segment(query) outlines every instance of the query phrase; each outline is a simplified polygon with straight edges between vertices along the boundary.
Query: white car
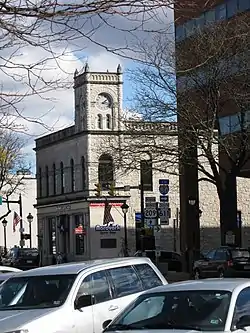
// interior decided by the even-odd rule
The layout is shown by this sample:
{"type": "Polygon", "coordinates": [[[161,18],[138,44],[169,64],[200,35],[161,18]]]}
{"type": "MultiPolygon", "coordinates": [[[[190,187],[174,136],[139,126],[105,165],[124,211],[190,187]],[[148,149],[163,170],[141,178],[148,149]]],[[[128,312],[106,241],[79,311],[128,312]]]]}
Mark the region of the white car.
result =
{"type": "Polygon", "coordinates": [[[113,318],[140,294],[144,291],[159,285],[168,284],[160,272],[148,258],[129,258],[119,258],[63,264],[37,268],[19,273],[2,284],[0,288],[0,333],[37,333],[41,332],[52,333],[72,333],[93,332],[102,333],[102,324],[105,320],[113,318]]]}
{"type": "Polygon", "coordinates": [[[117,316],[113,321],[109,320],[103,323],[104,332],[117,332],[130,333],[145,332],[143,333],[158,332],[185,333],[198,331],[205,332],[214,332],[218,333],[223,332],[250,332],[250,280],[246,279],[221,279],[209,279],[198,281],[189,281],[171,284],[155,288],[142,294],[117,316]]]}
{"type": "Polygon", "coordinates": [[[12,267],[6,266],[0,266],[0,274],[3,273],[21,272],[22,270],[12,267]]]}

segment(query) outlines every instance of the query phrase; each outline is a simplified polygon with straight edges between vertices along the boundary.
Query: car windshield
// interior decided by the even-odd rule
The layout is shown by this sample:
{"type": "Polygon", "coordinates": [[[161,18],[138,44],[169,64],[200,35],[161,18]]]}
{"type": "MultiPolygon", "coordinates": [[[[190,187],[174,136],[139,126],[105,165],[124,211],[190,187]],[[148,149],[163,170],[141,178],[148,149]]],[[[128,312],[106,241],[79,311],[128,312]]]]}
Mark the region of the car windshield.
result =
{"type": "Polygon", "coordinates": [[[31,256],[29,257],[37,256],[39,254],[37,249],[19,249],[18,254],[18,256],[23,257],[24,257],[31,256]]]}
{"type": "Polygon", "coordinates": [[[203,331],[215,331],[224,330],[231,297],[231,292],[218,290],[189,290],[187,291],[179,291],[155,293],[146,294],[142,295],[113,321],[113,323],[105,331],[126,330],[150,330],[181,329],[203,331]]]}
{"type": "Polygon", "coordinates": [[[75,279],[76,275],[47,275],[45,276],[12,277],[0,286],[0,311],[7,310],[27,309],[48,308],[61,306],[65,301],[68,295],[72,285],[75,279]]]}
{"type": "Polygon", "coordinates": [[[250,254],[248,250],[246,249],[238,249],[236,250],[232,250],[232,257],[235,258],[249,258],[250,256],[250,254]]]}

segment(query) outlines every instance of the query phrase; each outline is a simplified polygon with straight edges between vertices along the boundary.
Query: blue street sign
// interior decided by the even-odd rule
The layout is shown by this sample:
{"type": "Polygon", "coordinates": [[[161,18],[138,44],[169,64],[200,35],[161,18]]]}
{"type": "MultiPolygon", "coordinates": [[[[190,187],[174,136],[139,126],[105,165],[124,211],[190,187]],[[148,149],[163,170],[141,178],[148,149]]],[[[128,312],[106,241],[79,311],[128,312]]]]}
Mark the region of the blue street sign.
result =
{"type": "Polygon", "coordinates": [[[159,185],[164,185],[162,184],[166,185],[169,185],[169,179],[159,179],[159,185]]]}
{"type": "Polygon", "coordinates": [[[136,222],[140,222],[141,220],[141,214],[142,213],[139,212],[135,213],[135,220],[136,222]]]}
{"type": "Polygon", "coordinates": [[[160,202],[169,202],[169,196],[162,196],[161,194],[160,198],[160,202]]]}
{"type": "Polygon", "coordinates": [[[159,187],[159,192],[163,195],[167,195],[169,191],[169,185],[165,184],[161,184],[159,187]]]}

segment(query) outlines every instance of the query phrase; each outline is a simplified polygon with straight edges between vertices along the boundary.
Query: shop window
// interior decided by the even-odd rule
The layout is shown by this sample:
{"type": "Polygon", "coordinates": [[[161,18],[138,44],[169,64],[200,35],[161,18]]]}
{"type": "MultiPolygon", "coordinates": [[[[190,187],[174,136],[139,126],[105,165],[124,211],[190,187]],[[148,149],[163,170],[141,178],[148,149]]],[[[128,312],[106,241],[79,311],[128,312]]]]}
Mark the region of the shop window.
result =
{"type": "MultiPolygon", "coordinates": [[[[75,254],[78,255],[83,255],[84,253],[84,242],[85,238],[84,234],[75,234],[75,254]]],[[[75,228],[78,228],[80,226],[84,227],[83,215],[81,214],[77,215],[74,215],[74,224],[75,228]]]]}
{"type": "Polygon", "coordinates": [[[72,159],[71,158],[70,165],[71,181],[71,191],[74,192],[75,190],[75,169],[74,160],[72,159]]]}
{"type": "Polygon", "coordinates": [[[49,254],[51,254],[55,255],[57,253],[56,248],[56,218],[54,217],[50,217],[52,218],[48,218],[48,224],[49,242],[49,254]]]}
{"type": "Polygon", "coordinates": [[[152,161],[151,159],[149,160],[142,160],[140,163],[141,182],[145,191],[153,191],[153,174],[152,161]]]}
{"type": "Polygon", "coordinates": [[[113,160],[111,156],[107,154],[103,154],[99,159],[98,172],[98,180],[100,184],[101,184],[103,188],[111,184],[114,182],[114,171],[113,160]]]}
{"type": "Polygon", "coordinates": [[[106,239],[101,239],[100,242],[100,247],[104,249],[112,249],[117,248],[117,240],[114,238],[112,239],[108,238],[104,238],[106,239]]]}

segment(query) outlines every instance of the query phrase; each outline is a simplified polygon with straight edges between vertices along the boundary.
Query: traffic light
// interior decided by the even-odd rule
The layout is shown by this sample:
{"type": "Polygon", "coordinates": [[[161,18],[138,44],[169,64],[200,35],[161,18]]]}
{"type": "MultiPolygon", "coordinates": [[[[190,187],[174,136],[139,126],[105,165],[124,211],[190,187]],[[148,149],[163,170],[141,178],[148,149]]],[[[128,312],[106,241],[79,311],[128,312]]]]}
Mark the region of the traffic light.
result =
{"type": "Polygon", "coordinates": [[[109,189],[108,194],[111,196],[115,196],[115,186],[112,182],[109,186],[109,189]]]}
{"type": "Polygon", "coordinates": [[[95,186],[95,196],[100,197],[101,195],[102,188],[100,183],[94,184],[95,186]]]}
{"type": "Polygon", "coordinates": [[[31,235],[29,234],[21,234],[21,239],[23,240],[27,240],[31,239],[31,235]]]}

